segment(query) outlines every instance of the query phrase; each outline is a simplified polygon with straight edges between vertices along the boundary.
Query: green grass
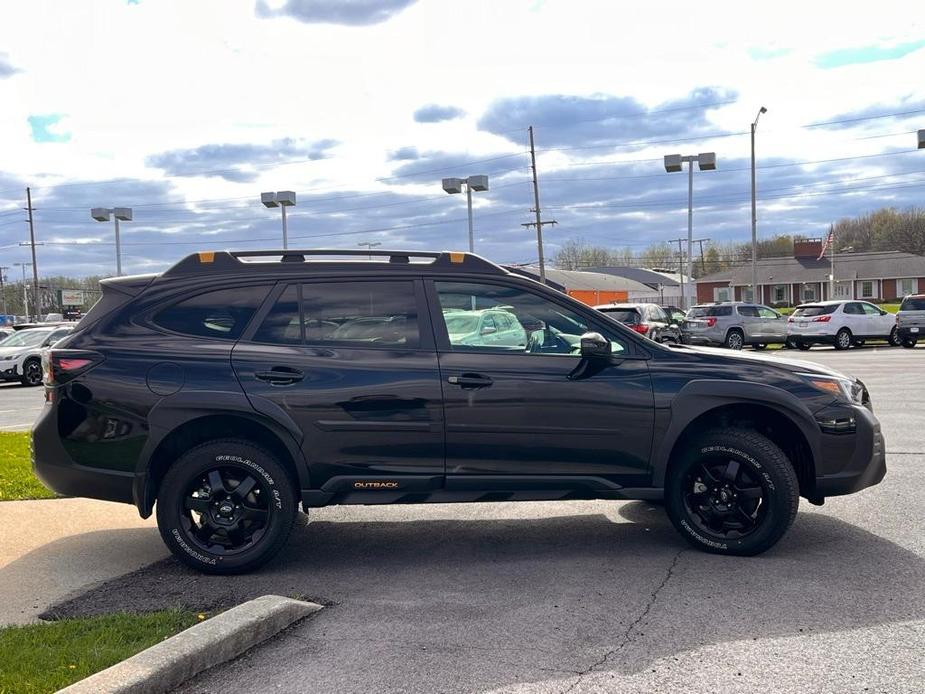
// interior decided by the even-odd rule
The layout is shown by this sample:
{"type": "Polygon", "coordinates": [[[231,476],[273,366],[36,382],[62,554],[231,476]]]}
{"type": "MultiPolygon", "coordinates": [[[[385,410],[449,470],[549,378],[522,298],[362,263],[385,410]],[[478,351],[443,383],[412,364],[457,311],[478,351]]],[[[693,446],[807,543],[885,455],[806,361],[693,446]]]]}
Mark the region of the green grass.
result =
{"type": "Polygon", "coordinates": [[[0,628],[0,694],[27,694],[53,692],[123,660],[201,621],[204,616],[184,611],[170,610],[143,614],[129,614],[123,613],[86,618],[61,620],[56,622],[0,628]]]}
{"type": "Polygon", "coordinates": [[[27,499],[41,499],[54,498],[55,494],[43,486],[34,475],[31,469],[28,432],[0,432],[0,501],[27,499]]]}

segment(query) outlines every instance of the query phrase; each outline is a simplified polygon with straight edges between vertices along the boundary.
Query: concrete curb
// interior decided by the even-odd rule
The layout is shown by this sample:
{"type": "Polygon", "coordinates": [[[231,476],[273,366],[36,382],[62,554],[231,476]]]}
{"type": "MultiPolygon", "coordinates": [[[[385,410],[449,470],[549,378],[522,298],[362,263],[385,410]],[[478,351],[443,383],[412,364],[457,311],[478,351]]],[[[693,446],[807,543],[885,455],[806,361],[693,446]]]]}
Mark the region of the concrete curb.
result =
{"type": "Polygon", "coordinates": [[[322,609],[318,604],[272,595],[266,595],[244,603],[194,626],[115,665],[59,691],[68,694],[158,694],[169,691],[205,670],[235,657],[310,614],[322,609]]]}

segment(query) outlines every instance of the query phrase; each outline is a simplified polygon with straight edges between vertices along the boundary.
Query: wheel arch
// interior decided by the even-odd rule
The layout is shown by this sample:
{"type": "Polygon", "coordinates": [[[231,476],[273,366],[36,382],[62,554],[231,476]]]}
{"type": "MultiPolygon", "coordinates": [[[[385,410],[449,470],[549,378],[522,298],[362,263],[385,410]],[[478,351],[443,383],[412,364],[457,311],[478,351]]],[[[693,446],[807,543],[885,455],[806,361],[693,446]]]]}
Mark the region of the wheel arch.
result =
{"type": "Polygon", "coordinates": [[[782,389],[763,384],[722,381],[696,381],[687,385],[673,400],[670,424],[655,453],[653,464],[653,485],[663,489],[671,463],[682,449],[699,433],[715,427],[736,427],[752,429],[766,436],[783,450],[793,465],[799,481],[801,497],[815,498],[815,461],[820,459],[818,426],[808,409],[794,397],[782,389]]]}
{"type": "Polygon", "coordinates": [[[161,480],[169,466],[185,451],[207,441],[222,438],[244,439],[267,448],[291,473],[293,483],[297,490],[310,487],[308,468],[300,447],[301,437],[295,438],[290,428],[250,409],[229,407],[217,410],[214,404],[206,410],[186,405],[155,408],[149,416],[152,431],[161,434],[150,438],[140,459],[133,486],[133,497],[141,515],[147,519],[151,514],[161,480]]]}

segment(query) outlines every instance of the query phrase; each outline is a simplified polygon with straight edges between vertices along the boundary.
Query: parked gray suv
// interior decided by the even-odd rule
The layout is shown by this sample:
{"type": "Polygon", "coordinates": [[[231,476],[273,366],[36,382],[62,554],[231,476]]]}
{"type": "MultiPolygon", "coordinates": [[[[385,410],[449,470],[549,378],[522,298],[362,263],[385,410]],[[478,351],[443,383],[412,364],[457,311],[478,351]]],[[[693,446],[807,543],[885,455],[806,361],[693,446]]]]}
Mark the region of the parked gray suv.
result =
{"type": "Polygon", "coordinates": [[[682,327],[686,343],[696,345],[718,345],[737,350],[748,344],[757,349],[764,349],[769,344],[777,343],[782,344],[787,341],[787,321],[781,314],[764,305],[740,302],[729,302],[694,306],[688,312],[682,327]]]}
{"type": "Polygon", "coordinates": [[[898,339],[904,348],[915,348],[918,338],[925,337],[925,294],[908,296],[903,299],[896,319],[898,339]]]}

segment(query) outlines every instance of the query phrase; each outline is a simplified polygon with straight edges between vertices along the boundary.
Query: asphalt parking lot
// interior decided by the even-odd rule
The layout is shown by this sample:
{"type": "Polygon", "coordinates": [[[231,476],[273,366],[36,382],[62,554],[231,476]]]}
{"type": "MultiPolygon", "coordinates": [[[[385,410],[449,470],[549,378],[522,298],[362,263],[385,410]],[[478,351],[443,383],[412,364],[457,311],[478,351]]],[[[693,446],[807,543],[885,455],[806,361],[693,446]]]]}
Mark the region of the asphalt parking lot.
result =
{"type": "Polygon", "coordinates": [[[308,597],[328,608],[233,662],[190,681],[181,691],[191,693],[239,691],[412,692],[588,692],[592,691],[753,692],[920,692],[925,674],[920,658],[925,646],[925,432],[925,378],[921,350],[868,348],[841,353],[826,349],[781,354],[821,362],[860,377],[868,384],[887,439],[889,473],[881,485],[852,496],[830,499],[821,509],[803,502],[794,528],[772,551],[752,559],[715,557],[692,550],[674,531],[660,507],[640,502],[584,502],[331,508],[312,511],[311,522],[298,526],[280,559],[256,574],[236,577],[200,576],[169,558],[57,605],[50,611],[64,616],[179,605],[213,611],[264,593],[308,597]]]}
{"type": "Polygon", "coordinates": [[[28,430],[44,404],[44,395],[42,387],[27,387],[17,383],[0,383],[0,431],[28,430]]]}

